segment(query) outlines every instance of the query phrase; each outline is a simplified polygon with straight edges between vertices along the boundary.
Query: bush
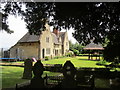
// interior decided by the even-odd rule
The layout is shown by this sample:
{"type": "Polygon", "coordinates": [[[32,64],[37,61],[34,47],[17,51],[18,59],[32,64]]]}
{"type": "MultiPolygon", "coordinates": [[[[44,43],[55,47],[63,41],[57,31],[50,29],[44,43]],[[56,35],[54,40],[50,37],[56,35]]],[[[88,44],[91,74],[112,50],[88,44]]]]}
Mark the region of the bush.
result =
{"type": "Polygon", "coordinates": [[[45,60],[49,60],[49,57],[47,56],[45,56],[45,60]]]}
{"type": "Polygon", "coordinates": [[[67,53],[66,55],[67,57],[71,57],[73,55],[71,53],[67,53]]]}
{"type": "Polygon", "coordinates": [[[62,58],[66,56],[58,56],[58,58],[62,58]]]}
{"type": "Polygon", "coordinates": [[[67,53],[66,55],[67,57],[71,57],[73,55],[71,53],[67,53]]]}
{"type": "Polygon", "coordinates": [[[71,51],[70,51],[66,53],[65,56],[70,57],[74,55],[75,54],[71,51]]]}
{"type": "Polygon", "coordinates": [[[103,61],[99,61],[95,64],[98,65],[106,65],[107,62],[104,60],[103,61]]]}
{"type": "Polygon", "coordinates": [[[54,59],[56,59],[66,57],[64,56],[55,56],[54,59]]]}
{"type": "Polygon", "coordinates": [[[73,49],[73,51],[76,57],[77,56],[79,55],[79,51],[75,49],[73,49]]]}
{"type": "Polygon", "coordinates": [[[55,56],[54,59],[58,59],[59,57],[60,56],[55,56]]]}

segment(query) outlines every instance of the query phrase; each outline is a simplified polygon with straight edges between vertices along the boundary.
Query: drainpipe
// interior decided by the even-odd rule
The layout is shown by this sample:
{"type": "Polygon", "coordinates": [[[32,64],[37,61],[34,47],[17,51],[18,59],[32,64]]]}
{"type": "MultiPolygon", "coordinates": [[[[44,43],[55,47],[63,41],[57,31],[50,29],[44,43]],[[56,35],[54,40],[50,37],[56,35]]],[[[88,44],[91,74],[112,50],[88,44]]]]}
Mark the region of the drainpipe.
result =
{"type": "Polygon", "coordinates": [[[38,43],[38,60],[40,60],[40,54],[41,56],[40,47],[40,40],[38,43]]]}

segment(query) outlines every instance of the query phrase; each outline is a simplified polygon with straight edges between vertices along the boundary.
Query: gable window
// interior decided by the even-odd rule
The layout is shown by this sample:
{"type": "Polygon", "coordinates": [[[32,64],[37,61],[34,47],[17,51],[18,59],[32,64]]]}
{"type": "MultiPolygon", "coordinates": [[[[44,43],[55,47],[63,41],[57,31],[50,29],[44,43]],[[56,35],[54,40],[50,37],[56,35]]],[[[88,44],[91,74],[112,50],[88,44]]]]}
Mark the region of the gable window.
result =
{"type": "Polygon", "coordinates": [[[49,43],[49,37],[46,37],[46,42],[49,43]]]}
{"type": "Polygon", "coordinates": [[[50,48],[46,48],[46,54],[50,54],[50,48]]]}

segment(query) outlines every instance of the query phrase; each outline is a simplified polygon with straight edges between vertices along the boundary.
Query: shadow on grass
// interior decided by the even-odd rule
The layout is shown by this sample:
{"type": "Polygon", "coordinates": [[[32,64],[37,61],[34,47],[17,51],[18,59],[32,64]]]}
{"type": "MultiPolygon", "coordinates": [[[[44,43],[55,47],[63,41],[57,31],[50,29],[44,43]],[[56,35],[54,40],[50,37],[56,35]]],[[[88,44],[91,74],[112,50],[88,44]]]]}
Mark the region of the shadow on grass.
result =
{"type": "Polygon", "coordinates": [[[25,67],[22,65],[0,65],[1,66],[10,66],[21,67],[25,67]]]}
{"type": "Polygon", "coordinates": [[[97,78],[95,78],[95,87],[98,88],[104,88],[105,89],[110,88],[110,86],[109,79],[97,78]]]}
{"type": "Polygon", "coordinates": [[[97,59],[98,60],[94,60],[84,59],[77,59],[79,60],[90,61],[101,61],[97,59]]]}
{"type": "Polygon", "coordinates": [[[87,59],[77,59],[80,60],[85,60],[90,61],[87,59]]]}

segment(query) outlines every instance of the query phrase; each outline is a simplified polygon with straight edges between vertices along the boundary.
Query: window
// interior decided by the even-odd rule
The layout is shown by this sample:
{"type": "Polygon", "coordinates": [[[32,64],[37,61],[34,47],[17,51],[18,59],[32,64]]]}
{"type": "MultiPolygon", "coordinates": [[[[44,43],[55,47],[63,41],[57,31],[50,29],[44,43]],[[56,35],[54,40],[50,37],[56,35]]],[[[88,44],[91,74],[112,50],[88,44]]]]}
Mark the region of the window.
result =
{"type": "Polygon", "coordinates": [[[55,55],[58,55],[58,50],[55,50],[55,55]]]}
{"type": "Polygon", "coordinates": [[[49,37],[46,37],[46,42],[50,43],[49,42],[49,37]]]}
{"type": "Polygon", "coordinates": [[[46,48],[46,54],[50,54],[50,48],[46,48]]]}

